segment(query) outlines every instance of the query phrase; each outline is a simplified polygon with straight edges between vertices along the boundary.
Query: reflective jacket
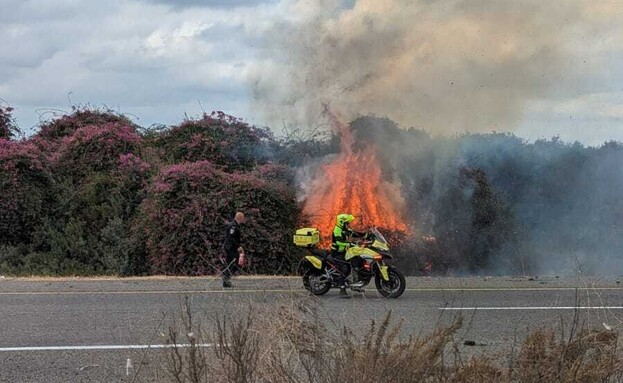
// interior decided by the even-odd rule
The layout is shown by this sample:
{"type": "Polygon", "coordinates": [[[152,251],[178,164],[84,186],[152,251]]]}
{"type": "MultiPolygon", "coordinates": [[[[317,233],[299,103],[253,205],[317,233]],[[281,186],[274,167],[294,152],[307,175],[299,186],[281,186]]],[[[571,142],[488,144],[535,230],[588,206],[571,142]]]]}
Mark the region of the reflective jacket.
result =
{"type": "Polygon", "coordinates": [[[354,232],[346,228],[343,228],[338,225],[337,224],[334,228],[332,235],[332,245],[331,249],[340,252],[345,252],[348,247],[350,247],[350,243],[348,240],[349,236],[354,232]]]}
{"type": "Polygon", "coordinates": [[[332,235],[332,245],[331,250],[339,252],[344,252],[353,244],[349,241],[349,237],[361,238],[365,237],[365,233],[356,231],[336,225],[334,228],[332,235]]]}

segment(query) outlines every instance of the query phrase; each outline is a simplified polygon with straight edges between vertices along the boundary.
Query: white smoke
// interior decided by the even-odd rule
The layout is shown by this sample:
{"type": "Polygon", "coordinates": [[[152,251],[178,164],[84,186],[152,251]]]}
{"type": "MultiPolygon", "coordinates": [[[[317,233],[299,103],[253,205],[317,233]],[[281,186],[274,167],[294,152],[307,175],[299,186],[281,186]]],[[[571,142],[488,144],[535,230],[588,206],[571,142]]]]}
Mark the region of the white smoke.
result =
{"type": "MultiPolygon", "coordinates": [[[[268,32],[269,44],[263,48],[263,62],[251,74],[255,112],[274,125],[316,126],[322,119],[323,103],[344,115],[346,122],[359,115],[373,114],[389,117],[402,126],[415,126],[432,132],[511,131],[520,120],[528,101],[555,97],[573,91],[584,50],[595,56],[605,45],[621,47],[623,38],[612,36],[609,31],[621,32],[623,14],[616,2],[593,2],[586,0],[555,2],[528,0],[517,2],[486,0],[435,1],[431,0],[356,0],[350,8],[339,0],[283,1],[291,17],[268,32]],[[604,33],[611,37],[606,41],[599,40],[604,33]]],[[[584,65],[581,70],[595,70],[584,65]]]]}

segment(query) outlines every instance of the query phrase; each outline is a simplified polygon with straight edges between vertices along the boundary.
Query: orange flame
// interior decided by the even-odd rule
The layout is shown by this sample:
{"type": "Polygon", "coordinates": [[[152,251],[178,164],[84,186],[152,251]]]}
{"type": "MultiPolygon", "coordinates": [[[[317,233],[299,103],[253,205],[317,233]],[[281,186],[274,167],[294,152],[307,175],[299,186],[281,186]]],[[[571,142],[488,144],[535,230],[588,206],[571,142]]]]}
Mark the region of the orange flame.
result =
{"type": "Polygon", "coordinates": [[[383,180],[381,168],[375,147],[369,146],[357,151],[353,150],[354,138],[352,133],[346,124],[341,123],[335,114],[328,112],[333,126],[341,136],[341,153],[331,162],[320,167],[311,186],[309,195],[305,203],[303,212],[312,217],[312,224],[319,229],[322,236],[322,244],[326,245],[330,242],[337,215],[342,213],[353,214],[356,218],[354,223],[355,227],[367,228],[373,226],[394,231],[407,232],[407,226],[401,216],[402,199],[399,190],[395,185],[383,180]]]}

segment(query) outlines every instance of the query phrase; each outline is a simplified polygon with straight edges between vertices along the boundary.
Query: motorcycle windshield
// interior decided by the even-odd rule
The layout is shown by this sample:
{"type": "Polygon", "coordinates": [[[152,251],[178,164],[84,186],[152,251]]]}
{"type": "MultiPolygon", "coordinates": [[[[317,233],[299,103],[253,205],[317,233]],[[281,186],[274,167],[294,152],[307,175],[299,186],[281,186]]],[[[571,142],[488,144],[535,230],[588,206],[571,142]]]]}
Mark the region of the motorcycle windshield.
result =
{"type": "Polygon", "coordinates": [[[384,237],[377,229],[378,228],[372,228],[371,231],[379,242],[383,242],[382,243],[387,245],[388,244],[386,239],[384,237]]]}

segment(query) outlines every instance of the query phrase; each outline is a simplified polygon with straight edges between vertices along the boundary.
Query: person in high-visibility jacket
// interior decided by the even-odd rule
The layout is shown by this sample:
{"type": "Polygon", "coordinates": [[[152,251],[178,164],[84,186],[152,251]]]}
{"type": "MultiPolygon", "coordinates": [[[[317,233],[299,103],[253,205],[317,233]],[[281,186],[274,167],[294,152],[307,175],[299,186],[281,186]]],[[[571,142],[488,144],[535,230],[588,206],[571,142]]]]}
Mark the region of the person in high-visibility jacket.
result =
{"type": "Polygon", "coordinates": [[[338,261],[342,274],[339,281],[340,287],[340,296],[346,298],[350,298],[346,290],[347,285],[347,281],[346,277],[350,274],[351,266],[349,262],[345,260],[346,251],[353,244],[349,241],[351,237],[359,238],[364,236],[364,234],[353,230],[349,228],[349,224],[356,218],[350,214],[338,214],[336,220],[336,225],[333,230],[332,237],[331,256],[338,261]]]}

